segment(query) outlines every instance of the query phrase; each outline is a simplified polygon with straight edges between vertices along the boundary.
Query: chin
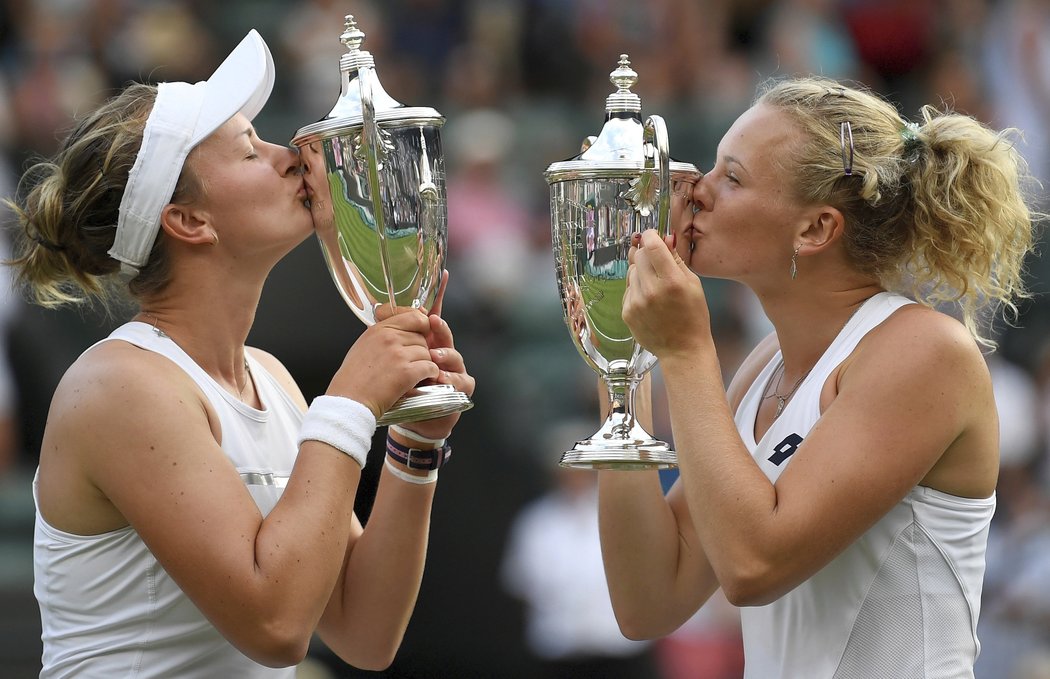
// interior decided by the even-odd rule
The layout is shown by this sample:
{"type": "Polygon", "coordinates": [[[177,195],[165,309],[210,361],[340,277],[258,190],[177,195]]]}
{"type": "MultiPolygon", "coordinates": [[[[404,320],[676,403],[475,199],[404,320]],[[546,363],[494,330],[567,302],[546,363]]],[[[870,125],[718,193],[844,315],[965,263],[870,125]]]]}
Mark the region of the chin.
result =
{"type": "Polygon", "coordinates": [[[677,249],[680,257],[689,269],[695,273],[699,273],[696,267],[698,263],[698,253],[696,247],[696,241],[685,239],[680,239],[680,243],[677,249]]]}

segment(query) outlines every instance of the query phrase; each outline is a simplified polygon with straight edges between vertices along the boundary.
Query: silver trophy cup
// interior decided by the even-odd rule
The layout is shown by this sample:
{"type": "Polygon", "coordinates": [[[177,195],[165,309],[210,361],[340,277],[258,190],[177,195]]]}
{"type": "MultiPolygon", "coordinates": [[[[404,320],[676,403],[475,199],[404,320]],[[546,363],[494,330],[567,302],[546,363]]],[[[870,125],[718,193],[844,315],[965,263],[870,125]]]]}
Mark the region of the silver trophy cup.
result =
{"type": "Polygon", "coordinates": [[[569,160],[551,164],[544,173],[550,187],[553,251],[564,314],[573,342],[586,362],[602,377],[608,389],[612,406],[609,416],[598,431],[563,454],[562,466],[603,469],[657,469],[677,466],[677,456],[668,444],[650,435],[635,418],[635,389],[645,374],[656,365],[656,358],[636,342],[622,318],[622,305],[627,283],[628,257],[632,234],[653,227],[662,235],[670,234],[671,220],[692,217],[689,195],[701,172],[693,165],[670,160],[666,127],[661,116],[651,115],[642,123],[640,98],[629,90],[638,78],[623,55],[609,78],[619,89],[606,100],[606,123],[598,136],[585,139],[582,153],[569,160]]]}
{"type": "MultiPolygon", "coordinates": [[[[341,94],[330,115],[299,130],[291,142],[300,150],[315,229],[329,271],[342,298],[365,324],[372,325],[379,319],[410,307],[429,312],[438,294],[447,252],[447,217],[444,166],[439,134],[444,119],[434,108],[407,108],[386,94],[376,75],[372,54],[360,49],[365,36],[349,14],[340,39],[349,51],[340,58],[341,94]]],[[[423,385],[397,402],[377,420],[382,425],[430,419],[469,409],[473,404],[467,396],[448,385],[423,385]]]]}

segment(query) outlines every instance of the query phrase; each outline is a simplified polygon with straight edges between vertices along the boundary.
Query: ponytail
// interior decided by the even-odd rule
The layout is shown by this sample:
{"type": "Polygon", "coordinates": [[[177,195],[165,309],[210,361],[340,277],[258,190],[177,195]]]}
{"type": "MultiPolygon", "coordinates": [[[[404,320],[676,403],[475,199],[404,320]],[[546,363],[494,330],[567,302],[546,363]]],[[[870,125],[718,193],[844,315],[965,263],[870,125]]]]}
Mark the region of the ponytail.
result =
{"type": "Polygon", "coordinates": [[[1029,296],[1023,281],[1023,261],[1034,245],[1033,220],[1040,216],[1030,210],[1025,183],[1030,180],[1025,163],[1012,141],[1017,131],[996,132],[967,116],[923,107],[921,125],[906,123],[894,106],[869,91],[816,77],[768,83],[756,102],[785,111],[803,133],[797,149],[798,164],[792,172],[796,197],[805,203],[833,205],[846,217],[845,251],[857,270],[876,277],[884,288],[902,292],[927,305],[955,304],[974,339],[988,348],[995,344],[981,333],[979,320],[985,311],[1002,312],[1010,319],[1017,317],[1016,301],[1029,296]],[[852,166],[844,172],[840,134],[849,122],[852,166]]]}

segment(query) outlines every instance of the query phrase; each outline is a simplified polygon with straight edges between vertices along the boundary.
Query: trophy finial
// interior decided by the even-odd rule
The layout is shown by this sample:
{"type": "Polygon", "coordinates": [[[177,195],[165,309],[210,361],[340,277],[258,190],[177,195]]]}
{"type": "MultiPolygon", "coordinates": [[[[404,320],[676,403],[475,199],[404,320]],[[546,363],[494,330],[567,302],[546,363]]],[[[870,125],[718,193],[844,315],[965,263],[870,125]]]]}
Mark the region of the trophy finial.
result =
{"type": "Polygon", "coordinates": [[[625,94],[629,93],[629,89],[637,82],[638,74],[630,68],[630,62],[627,54],[621,54],[619,58],[617,69],[610,74],[610,81],[619,88],[617,94],[625,94]]]}
{"type": "Polygon", "coordinates": [[[345,15],[344,30],[339,39],[347,47],[347,52],[341,57],[340,64],[342,70],[347,71],[355,70],[361,67],[374,67],[374,59],[368,51],[360,48],[366,36],[358,27],[353,15],[345,15]]]}
{"type": "Polygon", "coordinates": [[[607,98],[606,113],[629,112],[640,112],[641,108],[640,97],[629,90],[637,82],[638,74],[630,66],[630,62],[627,54],[621,54],[616,69],[610,73],[610,81],[619,89],[607,98]]]}
{"type": "Polygon", "coordinates": [[[349,14],[345,16],[344,32],[340,35],[340,41],[347,47],[348,51],[353,52],[358,51],[365,38],[365,34],[358,28],[354,16],[349,14]]]}

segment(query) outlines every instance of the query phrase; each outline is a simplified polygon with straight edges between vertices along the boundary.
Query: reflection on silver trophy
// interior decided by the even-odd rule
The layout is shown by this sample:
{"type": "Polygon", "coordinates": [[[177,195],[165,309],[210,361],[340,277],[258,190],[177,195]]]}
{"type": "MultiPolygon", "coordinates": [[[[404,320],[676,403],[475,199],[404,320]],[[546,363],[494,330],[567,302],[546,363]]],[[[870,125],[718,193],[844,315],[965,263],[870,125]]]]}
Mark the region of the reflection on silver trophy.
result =
{"type": "Polygon", "coordinates": [[[639,78],[623,54],[617,68],[609,77],[618,90],[606,99],[606,123],[598,136],[586,138],[581,154],[569,160],[550,164],[545,173],[550,189],[553,246],[559,290],[572,340],[586,362],[604,379],[613,408],[601,428],[589,438],[579,442],[561,457],[562,466],[605,469],[657,469],[677,466],[677,457],[668,444],[653,437],[636,421],[634,405],[636,387],[646,373],[656,365],[656,358],[636,342],[622,318],[631,234],[654,227],[663,235],[670,234],[670,220],[691,218],[689,195],[701,172],[693,165],[670,160],[666,128],[662,117],[653,115],[642,121],[640,97],[629,90],[639,78]]]}
{"type": "MultiPolygon", "coordinates": [[[[315,229],[328,268],[341,296],[363,322],[370,325],[407,307],[429,311],[436,299],[445,263],[447,246],[447,217],[444,166],[439,134],[444,118],[433,108],[407,107],[387,95],[377,77],[372,54],[360,48],[365,37],[349,14],[340,39],[348,50],[340,59],[341,91],[336,105],[324,119],[301,128],[291,142],[300,149],[315,229]]],[[[448,385],[421,385],[380,417],[379,425],[430,419],[469,409],[473,405],[467,396],[448,385]]]]}

